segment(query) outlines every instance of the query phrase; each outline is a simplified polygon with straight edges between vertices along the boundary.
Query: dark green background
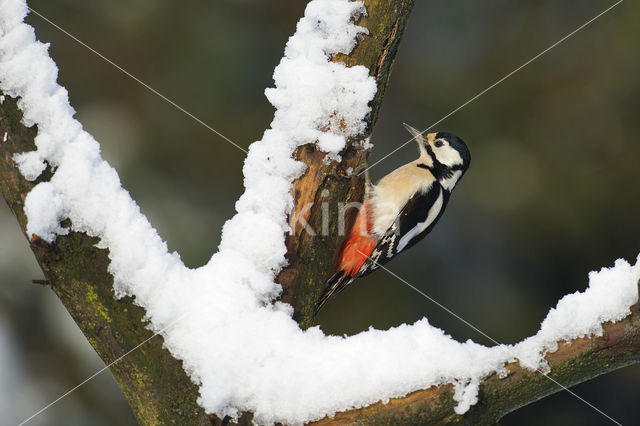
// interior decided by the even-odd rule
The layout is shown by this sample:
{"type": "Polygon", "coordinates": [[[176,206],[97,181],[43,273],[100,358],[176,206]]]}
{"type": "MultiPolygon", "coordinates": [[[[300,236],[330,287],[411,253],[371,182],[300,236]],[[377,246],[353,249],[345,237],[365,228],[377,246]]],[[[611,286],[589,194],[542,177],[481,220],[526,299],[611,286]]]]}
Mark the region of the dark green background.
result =
{"type": "MultiPolygon", "coordinates": [[[[560,296],[584,289],[588,273],[621,257],[633,262],[640,249],[640,208],[638,122],[640,6],[629,0],[436,127],[463,137],[472,151],[472,167],[459,185],[441,222],[426,240],[388,265],[393,271],[500,342],[514,343],[532,334],[560,296]]],[[[263,94],[306,2],[295,1],[223,0],[170,2],[162,0],[31,0],[31,6],[245,148],[260,137],[272,119],[273,110],[263,94]]],[[[242,192],[242,153],[34,15],[28,19],[42,41],[51,42],[51,54],[60,67],[60,83],[67,87],[80,121],[102,144],[104,157],[117,168],[124,184],[168,243],[191,266],[203,265],[216,250],[223,222],[234,214],[234,202],[242,192]]],[[[396,63],[374,134],[372,163],[408,139],[402,121],[424,129],[610,5],[610,2],[418,0],[396,63]]],[[[13,361],[0,367],[6,400],[20,401],[10,407],[9,424],[21,421],[99,369],[102,364],[50,291],[29,283],[41,274],[4,203],[0,207],[0,329],[9,340],[13,361]]],[[[327,305],[318,318],[324,332],[343,334],[413,322],[424,316],[459,340],[489,341],[382,270],[365,279],[327,305]]],[[[30,425],[134,424],[134,419],[112,378],[106,372],[35,419],[30,425]]],[[[574,391],[623,424],[640,424],[637,406],[640,367],[630,367],[576,387],[574,391]]],[[[606,425],[606,419],[564,391],[503,418],[503,425],[606,425]]],[[[374,180],[416,157],[417,150],[413,143],[372,169],[374,180]]]]}

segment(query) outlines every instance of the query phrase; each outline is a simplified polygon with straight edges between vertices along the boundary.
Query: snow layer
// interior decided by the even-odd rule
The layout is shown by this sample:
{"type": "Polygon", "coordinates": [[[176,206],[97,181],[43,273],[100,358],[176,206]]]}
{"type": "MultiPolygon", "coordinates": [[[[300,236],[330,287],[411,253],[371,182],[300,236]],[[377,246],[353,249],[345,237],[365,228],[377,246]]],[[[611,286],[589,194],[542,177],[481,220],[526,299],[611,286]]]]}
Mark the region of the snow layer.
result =
{"type": "Polygon", "coordinates": [[[28,231],[50,242],[67,231],[60,226],[60,219],[71,218],[73,229],[100,237],[100,246],[109,249],[116,296],[131,295],[146,309],[151,328],[164,336],[166,346],[183,364],[194,381],[200,385],[200,404],[211,413],[235,416],[239,410],[253,411],[257,423],[300,423],[442,383],[455,383],[456,412],[463,413],[476,401],[480,379],[494,372],[503,373],[505,363],[517,358],[529,369],[544,367],[544,354],[555,349],[555,341],[601,333],[601,322],[623,318],[636,300],[640,267],[618,260],[613,268],[591,274],[587,291],[566,296],[552,309],[536,335],[515,346],[500,345],[489,348],[470,341],[459,343],[424,320],[383,331],[372,329],[351,337],[325,336],[317,327],[303,332],[292,319],[290,306],[272,301],[281,291],[273,278],[285,263],[286,214],[291,208],[290,184],[304,169],[291,156],[297,145],[315,140],[319,147],[336,157],[348,137],[361,134],[376,84],[363,66],[350,68],[328,61],[328,55],[349,52],[364,30],[351,23],[354,16],[365,12],[361,3],[344,0],[312,0],[288,43],[284,57],[274,73],[275,87],[266,94],[277,110],[270,129],[251,146],[243,169],[246,191],[236,204],[237,215],[224,225],[222,244],[207,265],[192,270],[185,267],[176,252],[172,254],[120,183],[117,173],[101,157],[98,143],[76,121],[65,89],[57,85],[57,68],[48,55],[46,45],[36,41],[32,28],[22,22],[27,10],[24,0],[0,0],[0,90],[19,98],[26,125],[38,124],[37,150],[14,158],[27,179],[35,179],[48,163],[56,170],[50,182],[38,184],[27,198],[28,231]]]}

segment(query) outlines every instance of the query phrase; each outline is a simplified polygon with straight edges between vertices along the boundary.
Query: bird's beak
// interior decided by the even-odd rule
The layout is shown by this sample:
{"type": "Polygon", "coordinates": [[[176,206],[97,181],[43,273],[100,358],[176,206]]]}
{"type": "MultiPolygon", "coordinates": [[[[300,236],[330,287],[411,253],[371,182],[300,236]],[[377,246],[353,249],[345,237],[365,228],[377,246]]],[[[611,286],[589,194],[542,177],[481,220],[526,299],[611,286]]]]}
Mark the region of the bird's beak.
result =
{"type": "Polygon", "coordinates": [[[424,137],[420,131],[411,126],[406,123],[402,123],[407,131],[413,136],[414,140],[420,144],[420,142],[424,141],[424,137]]]}
{"type": "Polygon", "coordinates": [[[403,123],[406,130],[412,135],[414,140],[417,142],[419,149],[421,157],[428,157],[428,155],[425,147],[426,141],[425,137],[422,132],[407,124],[403,123]]]}

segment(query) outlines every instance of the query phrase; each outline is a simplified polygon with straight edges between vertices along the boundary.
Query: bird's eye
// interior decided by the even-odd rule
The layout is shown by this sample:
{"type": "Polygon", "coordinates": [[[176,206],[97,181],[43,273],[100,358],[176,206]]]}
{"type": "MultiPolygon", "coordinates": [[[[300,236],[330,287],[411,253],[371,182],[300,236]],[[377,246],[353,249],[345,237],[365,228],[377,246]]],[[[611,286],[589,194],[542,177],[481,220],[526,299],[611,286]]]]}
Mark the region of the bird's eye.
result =
{"type": "Polygon", "coordinates": [[[441,140],[436,140],[434,144],[436,148],[437,147],[442,147],[444,144],[445,143],[441,140]]]}

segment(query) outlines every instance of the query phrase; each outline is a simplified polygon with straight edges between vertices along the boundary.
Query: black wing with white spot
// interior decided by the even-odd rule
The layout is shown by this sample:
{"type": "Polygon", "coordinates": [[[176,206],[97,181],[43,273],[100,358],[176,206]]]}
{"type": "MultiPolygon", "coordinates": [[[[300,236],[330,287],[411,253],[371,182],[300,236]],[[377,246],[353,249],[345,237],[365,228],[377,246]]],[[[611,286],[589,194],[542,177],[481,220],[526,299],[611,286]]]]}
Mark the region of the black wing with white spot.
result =
{"type": "Polygon", "coordinates": [[[365,276],[375,270],[381,265],[385,264],[398,253],[412,246],[425,237],[435,225],[445,209],[450,195],[449,191],[444,190],[439,183],[435,182],[427,192],[414,194],[403,208],[396,219],[380,240],[370,256],[360,269],[357,277],[365,276]]]}

